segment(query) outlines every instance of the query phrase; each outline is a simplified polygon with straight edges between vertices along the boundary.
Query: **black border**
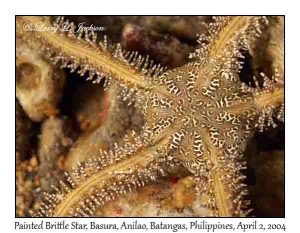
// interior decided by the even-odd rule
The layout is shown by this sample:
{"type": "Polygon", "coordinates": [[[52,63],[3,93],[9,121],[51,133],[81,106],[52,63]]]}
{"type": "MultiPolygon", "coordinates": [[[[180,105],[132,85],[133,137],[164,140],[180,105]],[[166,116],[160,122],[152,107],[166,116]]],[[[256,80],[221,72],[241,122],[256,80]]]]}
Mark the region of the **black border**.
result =
{"type": "MultiPolygon", "coordinates": [[[[240,219],[247,218],[255,218],[259,219],[268,218],[279,218],[281,219],[286,217],[286,182],[285,184],[286,179],[285,166],[286,166],[285,155],[285,148],[284,151],[284,216],[282,217],[226,217],[137,217],[100,217],[86,217],[88,218],[82,217],[24,217],[16,216],[16,185],[15,188],[15,219],[50,219],[54,218],[65,219],[63,218],[70,219],[82,219],[80,218],[87,219],[96,219],[109,218],[116,219],[114,218],[126,219],[147,218],[151,219],[153,218],[157,219],[174,218],[183,218],[188,219],[193,218],[206,219],[215,218],[220,219],[218,218],[232,219],[236,218],[240,219]]],[[[285,38],[286,33],[285,28],[286,30],[286,15],[264,15],[267,16],[280,16],[284,17],[284,104],[286,107],[285,90],[285,62],[286,40],[286,36],[285,38]]],[[[56,16],[54,15],[15,15],[15,99],[16,97],[16,71],[17,73],[16,66],[16,17],[21,16],[56,16]]],[[[83,15],[86,16],[173,16],[171,15],[83,15]]],[[[218,16],[263,16],[261,15],[215,15],[218,16]]],[[[15,186],[16,184],[16,155],[15,158],[15,169],[14,173],[15,179],[15,186]]],[[[16,114],[15,116],[15,139],[16,137],[16,114]]],[[[200,16],[198,15],[177,15],[180,16],[200,16]]],[[[65,15],[68,16],[84,16],[82,15],[65,15]]],[[[14,101],[15,105],[15,113],[16,111],[16,101],[14,101]]],[[[284,125],[284,132],[286,135],[286,129],[284,125]]],[[[15,152],[16,150],[16,139],[15,141],[15,152]]],[[[284,115],[286,115],[285,108],[284,109],[284,115]]],[[[210,15],[200,15],[203,16],[212,16],[210,15]]],[[[284,145],[285,143],[285,136],[284,138],[284,145]]]]}

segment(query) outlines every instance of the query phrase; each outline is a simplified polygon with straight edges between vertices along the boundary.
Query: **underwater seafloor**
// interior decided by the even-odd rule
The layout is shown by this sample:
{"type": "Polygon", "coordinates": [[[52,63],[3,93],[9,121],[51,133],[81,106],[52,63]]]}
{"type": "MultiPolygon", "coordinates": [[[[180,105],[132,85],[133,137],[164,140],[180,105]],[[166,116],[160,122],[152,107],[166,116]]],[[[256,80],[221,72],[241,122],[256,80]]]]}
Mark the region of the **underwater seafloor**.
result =
{"type": "MultiPolygon", "coordinates": [[[[133,106],[127,106],[129,102],[118,100],[111,101],[119,90],[112,88],[107,91],[103,91],[103,82],[99,84],[94,84],[67,69],[60,69],[53,67],[40,58],[17,38],[16,49],[16,86],[17,90],[16,97],[16,217],[30,217],[30,210],[39,210],[44,190],[51,192],[51,185],[57,186],[60,179],[64,179],[64,171],[69,172],[77,165],[78,161],[85,161],[92,158],[98,148],[106,149],[111,147],[113,143],[121,140],[124,135],[132,130],[139,132],[144,122],[142,113],[133,106]],[[91,139],[97,147],[90,147],[91,139]]],[[[189,60],[189,54],[197,48],[197,34],[206,32],[201,23],[210,21],[211,17],[205,16],[67,16],[71,21],[103,26],[110,43],[120,43],[125,50],[136,51],[143,55],[149,55],[151,59],[169,68],[173,68],[186,64],[189,60]]],[[[247,162],[247,168],[244,172],[246,176],[245,182],[248,187],[251,212],[250,216],[263,217],[284,217],[285,212],[284,173],[284,123],[276,122],[278,126],[256,134],[248,143],[245,155],[247,162]]],[[[174,216],[186,217],[199,216],[195,193],[189,173],[184,169],[179,169],[165,179],[158,180],[137,191],[123,195],[105,204],[101,214],[105,216],[174,216]]],[[[270,57],[263,56],[259,54],[262,47],[259,47],[245,53],[245,64],[240,75],[241,80],[246,83],[255,75],[260,72],[270,73],[272,68],[270,57]]],[[[283,19],[279,18],[276,22],[276,38],[283,41],[283,19]]],[[[271,43],[269,38],[262,37],[262,44],[271,43]]]]}

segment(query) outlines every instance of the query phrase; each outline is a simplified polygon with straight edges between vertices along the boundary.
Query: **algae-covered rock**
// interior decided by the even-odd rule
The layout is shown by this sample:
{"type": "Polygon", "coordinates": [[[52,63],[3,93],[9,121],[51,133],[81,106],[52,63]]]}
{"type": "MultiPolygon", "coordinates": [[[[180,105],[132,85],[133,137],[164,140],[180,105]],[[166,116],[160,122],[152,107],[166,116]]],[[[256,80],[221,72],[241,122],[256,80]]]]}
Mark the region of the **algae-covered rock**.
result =
{"type": "Polygon", "coordinates": [[[41,185],[42,189],[47,191],[51,190],[51,185],[58,185],[59,180],[64,178],[62,170],[64,165],[59,163],[64,157],[66,153],[72,144],[72,139],[70,138],[71,130],[68,124],[67,120],[61,118],[55,117],[51,117],[43,122],[41,129],[41,133],[38,154],[39,160],[40,162],[39,173],[42,178],[41,181],[41,185]]]}
{"type": "Polygon", "coordinates": [[[39,122],[46,118],[57,114],[58,112],[57,106],[62,96],[62,93],[65,82],[65,74],[63,70],[54,67],[42,59],[33,49],[29,49],[26,45],[19,40],[17,40],[16,55],[16,96],[29,118],[34,121],[39,122]]]}
{"type": "Polygon", "coordinates": [[[284,16],[268,17],[269,24],[260,37],[253,42],[250,47],[250,53],[253,59],[253,67],[255,76],[259,77],[260,72],[265,72],[270,78],[274,75],[276,69],[279,73],[277,82],[283,85],[284,79],[284,16]]]}
{"type": "MultiPolygon", "coordinates": [[[[118,99],[119,89],[117,88],[108,89],[107,97],[109,101],[109,105],[104,108],[94,109],[100,118],[104,118],[101,124],[86,131],[85,131],[75,143],[68,154],[66,163],[65,164],[65,169],[70,172],[72,169],[77,167],[79,161],[86,161],[91,158],[100,156],[99,150],[106,150],[113,147],[114,143],[120,141],[124,135],[129,133],[133,130],[138,133],[141,129],[143,124],[143,116],[140,110],[133,104],[128,106],[129,102],[118,99]]],[[[92,116],[94,113],[91,113],[92,116]]]]}

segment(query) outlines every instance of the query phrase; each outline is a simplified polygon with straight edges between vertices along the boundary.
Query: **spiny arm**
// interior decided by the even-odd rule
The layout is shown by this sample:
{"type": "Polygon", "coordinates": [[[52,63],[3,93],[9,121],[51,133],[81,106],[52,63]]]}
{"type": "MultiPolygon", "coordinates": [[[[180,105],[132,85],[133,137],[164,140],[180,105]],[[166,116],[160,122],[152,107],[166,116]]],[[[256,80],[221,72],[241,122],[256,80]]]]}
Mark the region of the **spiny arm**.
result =
{"type": "Polygon", "coordinates": [[[114,82],[125,85],[129,88],[143,88],[147,87],[147,76],[156,76],[163,71],[163,67],[157,66],[147,57],[141,57],[135,52],[123,54],[120,45],[116,45],[113,52],[107,45],[106,37],[102,42],[97,42],[97,34],[81,30],[76,34],[76,28],[73,23],[67,21],[63,21],[63,18],[58,18],[55,23],[52,23],[49,17],[31,16],[19,16],[17,19],[17,36],[20,37],[35,49],[40,50],[47,58],[55,63],[60,62],[62,67],[68,67],[73,71],[77,70],[82,75],[89,71],[89,79],[95,79],[95,82],[99,82],[103,76],[109,78],[109,82],[114,82]],[[68,32],[61,30],[64,26],[69,28],[68,32]],[[54,27],[55,31],[47,30],[54,27]]]}
{"type": "Polygon", "coordinates": [[[200,44],[200,48],[190,55],[200,61],[202,65],[199,70],[198,78],[195,84],[195,87],[207,87],[214,76],[222,76],[222,79],[229,84],[232,82],[239,82],[238,74],[243,66],[242,58],[244,58],[241,52],[243,50],[248,50],[250,42],[260,35],[262,29],[268,22],[265,17],[247,16],[223,16],[221,17],[214,17],[214,22],[206,24],[209,34],[207,35],[200,35],[198,41],[200,44]]]}
{"type": "Polygon", "coordinates": [[[274,129],[277,125],[272,118],[274,118],[284,123],[284,86],[281,81],[277,82],[277,80],[280,75],[276,69],[275,74],[272,78],[269,78],[262,73],[261,74],[263,78],[263,83],[261,88],[258,83],[255,77],[256,88],[249,87],[243,84],[242,88],[248,92],[252,93],[255,107],[259,115],[258,121],[256,126],[261,133],[265,128],[274,127],[274,129]]]}
{"type": "Polygon", "coordinates": [[[266,17],[260,16],[216,16],[218,17],[213,17],[214,21],[209,23],[205,24],[208,30],[208,35],[199,34],[198,43],[200,44],[200,48],[190,55],[192,57],[196,57],[200,59],[211,59],[225,52],[228,47],[228,44],[232,42],[232,39],[239,40],[239,48],[244,49],[248,49],[250,41],[261,34],[262,27],[268,24],[266,17]]]}
{"type": "Polygon", "coordinates": [[[159,147],[163,146],[167,142],[167,138],[152,146],[147,143],[148,139],[144,139],[134,133],[132,135],[126,136],[122,145],[115,144],[115,149],[108,151],[100,151],[100,156],[83,163],[75,170],[70,175],[66,174],[68,183],[61,182],[61,188],[54,187],[55,194],[44,193],[45,200],[40,209],[34,216],[78,216],[85,217],[92,216],[97,212],[110,200],[114,199],[118,196],[137,189],[156,179],[160,176],[164,176],[165,173],[161,166],[162,164],[163,155],[159,153],[159,147]]]}

